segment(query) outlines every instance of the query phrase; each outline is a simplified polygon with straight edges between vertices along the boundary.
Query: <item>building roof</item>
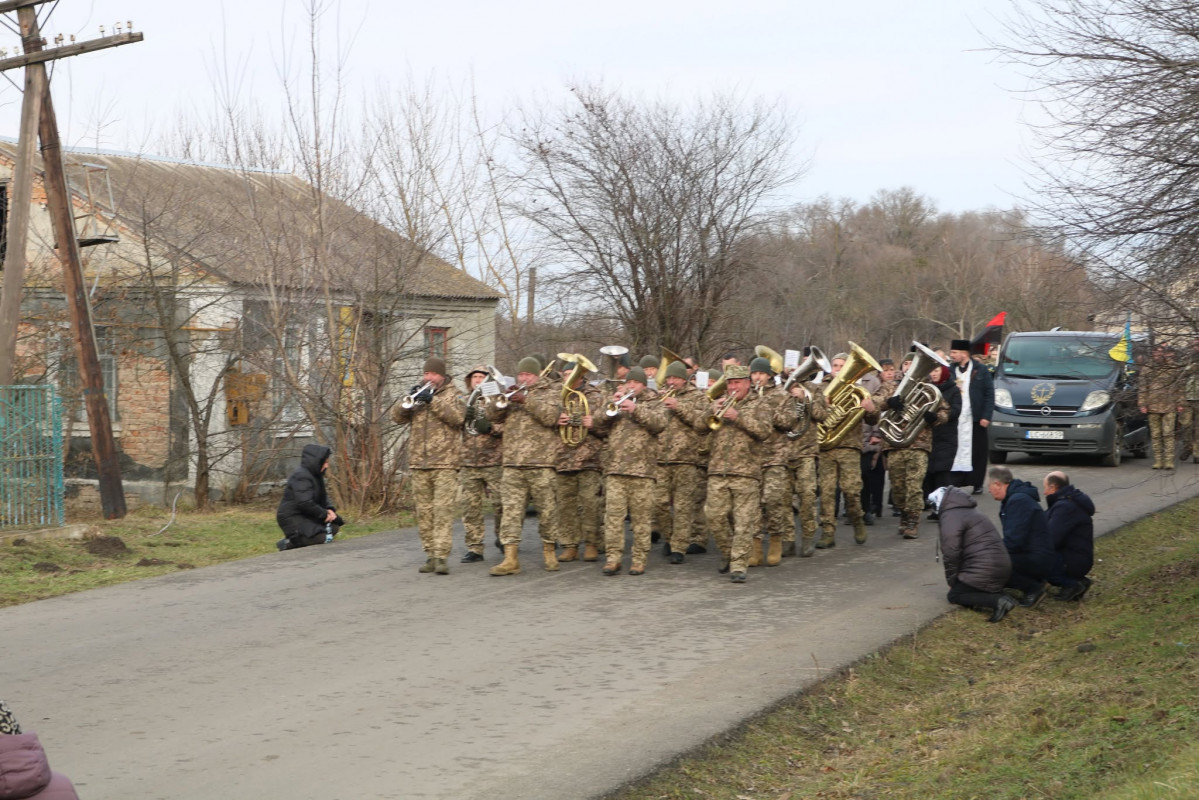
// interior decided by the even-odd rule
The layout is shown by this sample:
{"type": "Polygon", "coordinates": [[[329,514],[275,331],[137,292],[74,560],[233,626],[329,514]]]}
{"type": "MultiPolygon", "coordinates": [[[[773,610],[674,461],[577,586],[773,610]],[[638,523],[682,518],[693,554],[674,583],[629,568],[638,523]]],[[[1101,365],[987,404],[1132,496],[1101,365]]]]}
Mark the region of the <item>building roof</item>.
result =
{"type": "MultiPolygon", "coordinates": [[[[395,293],[417,297],[496,300],[500,293],[349,205],[320,192],[295,174],[190,162],[146,155],[71,150],[64,154],[70,182],[78,200],[86,197],[99,215],[113,217],[125,230],[233,283],[301,289],[324,285],[325,279],[335,291],[395,293]],[[89,194],[84,191],[83,177],[88,165],[105,169],[110,179],[111,195],[94,180],[89,194]]],[[[15,143],[0,139],[0,158],[11,162],[15,156],[15,143]]]]}

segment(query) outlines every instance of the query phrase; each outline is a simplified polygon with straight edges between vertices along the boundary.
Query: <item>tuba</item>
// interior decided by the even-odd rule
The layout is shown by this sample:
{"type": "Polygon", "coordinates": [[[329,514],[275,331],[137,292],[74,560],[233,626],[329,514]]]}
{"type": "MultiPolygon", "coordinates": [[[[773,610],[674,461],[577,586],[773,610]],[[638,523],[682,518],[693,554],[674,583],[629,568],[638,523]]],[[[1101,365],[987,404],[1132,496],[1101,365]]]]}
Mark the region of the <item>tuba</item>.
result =
{"type": "Polygon", "coordinates": [[[574,387],[586,373],[596,371],[595,365],[582,354],[558,353],[557,358],[565,363],[574,363],[574,367],[564,380],[561,398],[563,409],[571,418],[567,424],[558,426],[561,441],[568,447],[579,447],[584,441],[589,430],[583,425],[583,418],[590,414],[589,403],[584,393],[574,387]]]}
{"type": "MultiPolygon", "coordinates": [[[[831,374],[832,369],[831,362],[818,347],[810,346],[808,357],[794,369],[782,386],[783,393],[787,393],[794,382],[805,383],[821,371],[831,374]]],[[[803,436],[807,431],[810,425],[810,419],[808,415],[808,405],[810,398],[808,390],[804,387],[805,399],[796,399],[797,427],[786,433],[789,439],[797,439],[803,436]]]]}
{"type": "Polygon", "coordinates": [[[819,441],[821,450],[829,450],[838,446],[849,435],[855,431],[866,412],[861,406],[861,402],[868,397],[867,391],[855,383],[871,370],[882,370],[876,361],[863,348],[850,341],[850,355],[839,374],[830,381],[824,391],[830,407],[826,419],[818,424],[819,441]]]}
{"type": "MultiPolygon", "coordinates": [[[[755,356],[769,360],[771,369],[776,376],[780,374],[784,367],[784,358],[776,351],[764,345],[757,345],[755,348],[755,356]]],[[[766,386],[760,386],[755,388],[760,397],[765,391],[766,386]]]]}
{"type": "Polygon", "coordinates": [[[878,425],[882,436],[891,446],[904,447],[911,443],[925,426],[924,413],[936,411],[942,398],[940,390],[925,379],[935,366],[948,367],[948,363],[919,342],[913,342],[915,353],[911,366],[899,384],[894,395],[903,399],[904,407],[900,412],[888,408],[881,412],[878,425]]]}

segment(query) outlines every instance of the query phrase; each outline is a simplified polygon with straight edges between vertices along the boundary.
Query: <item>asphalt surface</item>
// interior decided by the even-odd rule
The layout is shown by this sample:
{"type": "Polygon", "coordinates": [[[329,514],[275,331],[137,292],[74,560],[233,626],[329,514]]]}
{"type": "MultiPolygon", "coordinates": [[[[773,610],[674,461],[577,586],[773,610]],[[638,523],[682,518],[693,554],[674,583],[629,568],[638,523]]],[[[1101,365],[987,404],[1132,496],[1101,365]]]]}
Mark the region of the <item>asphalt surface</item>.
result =
{"type": "MultiPolygon", "coordinates": [[[[543,572],[533,519],[526,527],[520,575],[493,579],[485,573],[499,558],[488,540],[487,563],[460,566],[460,537],[448,577],[416,573],[424,560],[415,531],[405,530],[257,558],[0,610],[0,693],[26,727],[39,733],[55,768],[70,775],[87,800],[253,798],[554,798],[599,797],[948,611],[942,569],[934,560],[935,523],[922,523],[920,540],[903,541],[889,516],[872,528],[868,545],[855,546],[849,526],[839,526],[837,548],[750,571],[748,584],[734,585],[716,572],[716,555],[688,557],[686,565],[668,566],[657,547],[645,576],[603,577],[598,564],[566,563],[558,573],[543,572]]],[[[1067,462],[1072,481],[1096,500],[1100,533],[1199,493],[1199,466],[1184,463],[1173,474],[1150,470],[1143,459],[1112,469],[1067,462]]],[[[1008,466],[1035,484],[1055,463],[1014,456],[1008,466]]],[[[979,507],[995,516],[999,505],[984,493],[979,507]]]]}

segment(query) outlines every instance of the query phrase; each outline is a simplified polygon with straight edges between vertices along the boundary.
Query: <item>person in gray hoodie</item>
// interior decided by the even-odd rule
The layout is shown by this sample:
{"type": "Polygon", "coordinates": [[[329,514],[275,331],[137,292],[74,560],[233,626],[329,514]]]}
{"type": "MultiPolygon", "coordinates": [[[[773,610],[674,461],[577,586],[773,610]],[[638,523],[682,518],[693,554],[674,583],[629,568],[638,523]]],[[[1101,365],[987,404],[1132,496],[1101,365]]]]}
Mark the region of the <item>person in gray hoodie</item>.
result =
{"type": "Polygon", "coordinates": [[[31,732],[22,732],[21,727],[4,703],[0,700],[0,800],[78,800],[78,796],[68,778],[60,773],[51,770],[45,753],[36,734],[31,732]]]}
{"type": "Polygon", "coordinates": [[[977,503],[966,491],[952,487],[942,487],[928,495],[933,508],[939,515],[939,535],[938,548],[949,587],[947,598],[950,603],[992,611],[989,621],[998,623],[1017,603],[1003,591],[1010,577],[1012,564],[1000,534],[991,521],[977,509],[977,503]]]}

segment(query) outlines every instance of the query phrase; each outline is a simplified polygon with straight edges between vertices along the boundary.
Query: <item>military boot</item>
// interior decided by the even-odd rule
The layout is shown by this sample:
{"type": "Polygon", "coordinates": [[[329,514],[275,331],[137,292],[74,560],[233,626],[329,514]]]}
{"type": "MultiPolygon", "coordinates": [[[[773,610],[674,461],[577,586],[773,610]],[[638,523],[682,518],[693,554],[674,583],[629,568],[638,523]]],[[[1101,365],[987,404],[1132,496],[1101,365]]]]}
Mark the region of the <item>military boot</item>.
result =
{"type": "Polygon", "coordinates": [[[490,574],[494,576],[501,576],[521,573],[518,557],[518,545],[514,544],[510,544],[503,547],[504,559],[501,563],[491,568],[490,574]]]}
{"type": "Polygon", "coordinates": [[[543,543],[544,570],[549,571],[559,571],[559,562],[556,555],[556,544],[552,543],[543,543]]]}
{"type": "Polygon", "coordinates": [[[435,559],[432,557],[428,557],[424,565],[419,568],[417,572],[424,574],[432,574],[435,570],[435,559]]]}
{"type": "Polygon", "coordinates": [[[783,557],[796,557],[796,543],[793,539],[782,543],[782,553],[783,557]]]}
{"type": "Polygon", "coordinates": [[[751,540],[751,547],[749,551],[747,565],[750,567],[757,567],[761,565],[762,546],[762,542],[761,538],[755,538],[751,540]]]}
{"type": "Polygon", "coordinates": [[[816,548],[814,541],[814,537],[804,537],[802,540],[799,553],[800,557],[807,558],[814,556],[816,548]]]}
{"type": "Polygon", "coordinates": [[[828,549],[836,546],[834,528],[823,527],[821,537],[814,546],[818,549],[828,549]]]}
{"type": "Polygon", "coordinates": [[[448,567],[447,560],[443,558],[436,558],[434,561],[434,573],[440,575],[448,575],[449,571],[448,567]]]}
{"type": "Polygon", "coordinates": [[[558,558],[558,562],[572,562],[578,560],[578,551],[577,546],[565,546],[563,552],[558,558]]]}
{"type": "Polygon", "coordinates": [[[765,560],[766,566],[776,566],[780,564],[782,559],[783,544],[780,537],[776,536],[772,536],[769,543],[769,549],[765,560]]]}
{"type": "Polygon", "coordinates": [[[585,544],[582,560],[586,562],[594,562],[598,560],[599,554],[597,546],[592,543],[585,544]]]}
{"type": "Polygon", "coordinates": [[[854,523],[854,539],[856,543],[860,545],[866,543],[868,536],[864,520],[854,523]]]}

